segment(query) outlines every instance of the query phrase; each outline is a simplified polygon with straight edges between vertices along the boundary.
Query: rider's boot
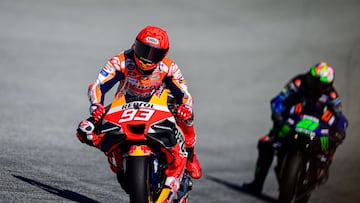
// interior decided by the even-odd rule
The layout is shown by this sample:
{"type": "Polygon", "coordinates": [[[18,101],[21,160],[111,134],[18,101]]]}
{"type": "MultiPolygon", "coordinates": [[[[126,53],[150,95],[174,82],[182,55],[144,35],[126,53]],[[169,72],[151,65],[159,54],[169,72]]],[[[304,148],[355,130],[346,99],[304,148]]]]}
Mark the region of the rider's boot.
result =
{"type": "Polygon", "coordinates": [[[259,168],[256,168],[255,177],[253,181],[245,183],[242,185],[243,189],[251,193],[256,194],[261,194],[263,187],[266,176],[267,175],[263,172],[262,171],[261,173],[259,168]]]}
{"type": "Polygon", "coordinates": [[[273,150],[272,143],[268,140],[267,135],[260,139],[260,140],[258,144],[259,155],[256,164],[255,174],[254,179],[252,182],[245,183],[242,185],[243,189],[251,193],[256,194],[261,194],[266,177],[273,160],[274,152],[274,148],[273,150]]]}
{"type": "Polygon", "coordinates": [[[184,134],[185,138],[185,143],[186,149],[188,153],[187,165],[187,169],[191,178],[197,179],[201,178],[202,174],[202,170],[200,164],[196,155],[195,149],[194,149],[196,141],[196,135],[194,127],[194,125],[192,122],[188,123],[182,122],[178,122],[179,127],[180,127],[184,134]]]}
{"type": "Polygon", "coordinates": [[[186,166],[190,176],[195,179],[199,179],[202,175],[202,172],[200,164],[197,158],[196,153],[194,148],[187,148],[188,156],[187,160],[187,164],[186,166]]]}
{"type": "MultiPolygon", "coordinates": [[[[317,182],[319,185],[323,185],[324,184],[328,181],[329,175],[329,168],[332,162],[333,156],[333,154],[332,153],[325,157],[327,155],[320,156],[323,157],[323,161],[320,165],[317,172],[317,182]]],[[[321,162],[321,159],[320,160],[321,162]]]]}
{"type": "Polygon", "coordinates": [[[329,171],[328,167],[323,167],[325,168],[319,169],[317,176],[317,181],[319,185],[324,185],[327,181],[329,177],[329,172],[327,171],[329,171]]]}

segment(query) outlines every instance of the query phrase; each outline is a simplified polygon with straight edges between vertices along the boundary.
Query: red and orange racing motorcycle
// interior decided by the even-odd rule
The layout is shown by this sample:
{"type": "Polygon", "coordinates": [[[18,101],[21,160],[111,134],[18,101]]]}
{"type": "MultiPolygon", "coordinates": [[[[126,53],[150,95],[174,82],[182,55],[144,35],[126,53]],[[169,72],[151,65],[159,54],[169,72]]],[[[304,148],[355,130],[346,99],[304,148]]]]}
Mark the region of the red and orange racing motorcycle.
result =
{"type": "MultiPolygon", "coordinates": [[[[171,153],[167,150],[171,148],[177,143],[181,143],[181,149],[185,151],[184,141],[184,137],[181,130],[176,124],[173,110],[174,106],[171,101],[173,98],[169,90],[161,87],[152,94],[148,101],[136,100],[128,100],[125,95],[119,94],[115,97],[102,122],[98,129],[98,133],[104,134],[98,148],[108,156],[111,167],[121,169],[117,171],[117,178],[121,186],[129,195],[130,203],[142,203],[163,202],[170,194],[170,189],[164,186],[166,178],[164,172],[168,166],[167,157],[171,153]],[[114,161],[114,153],[118,153],[122,160],[121,166],[117,165],[119,161],[114,161]]],[[[178,189],[174,202],[187,203],[188,194],[192,186],[192,182],[185,168],[179,190],[178,189]]]]}

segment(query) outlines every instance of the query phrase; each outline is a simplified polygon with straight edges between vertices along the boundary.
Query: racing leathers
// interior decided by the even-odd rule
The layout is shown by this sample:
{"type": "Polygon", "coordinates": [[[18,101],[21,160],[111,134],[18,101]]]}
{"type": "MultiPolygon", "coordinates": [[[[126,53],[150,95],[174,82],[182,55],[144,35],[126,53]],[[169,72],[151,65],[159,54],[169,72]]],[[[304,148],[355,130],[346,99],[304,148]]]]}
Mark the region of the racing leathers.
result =
{"type": "MultiPolygon", "coordinates": [[[[186,164],[190,175],[194,178],[200,178],[201,174],[201,169],[195,153],[194,148],[196,141],[196,134],[194,129],[192,108],[193,106],[193,98],[188,91],[186,82],[181,72],[176,63],[171,59],[167,57],[160,61],[156,68],[150,71],[144,71],[137,68],[134,59],[134,53],[133,49],[128,49],[109,59],[100,72],[95,83],[89,85],[88,92],[88,96],[90,101],[91,107],[102,106],[104,103],[105,95],[113,86],[119,82],[119,85],[116,94],[122,94],[126,96],[127,101],[136,100],[145,100],[149,98],[155,90],[162,86],[169,89],[174,97],[176,106],[184,107],[191,110],[191,119],[183,120],[177,116],[176,120],[178,125],[181,129],[185,137],[185,146],[188,153],[184,154],[180,149],[179,142],[171,151],[176,161],[173,162],[164,173],[169,177],[179,178],[186,164]]],[[[92,118],[81,122],[77,134],[87,132],[87,136],[78,135],[79,139],[94,146],[99,145],[99,135],[95,134],[94,131],[86,132],[87,123],[96,119],[92,118]]],[[[121,166],[121,154],[116,152],[111,155],[115,158],[115,164],[110,164],[111,168],[115,173],[122,168],[113,165],[121,166]]]]}
{"type": "Polygon", "coordinates": [[[281,154],[282,145],[283,145],[280,133],[283,123],[287,118],[288,108],[295,104],[304,100],[304,98],[309,98],[317,100],[326,100],[327,105],[332,112],[336,117],[335,121],[330,130],[329,144],[328,163],[326,170],[330,164],[336,149],[339,144],[341,144],[345,137],[345,132],[348,125],[348,122],[341,109],[341,101],[335,89],[332,85],[320,92],[310,90],[314,87],[309,87],[306,81],[309,73],[304,74],[301,74],[295,77],[286,84],[282,91],[271,100],[271,110],[272,112],[271,117],[273,121],[273,126],[269,133],[260,139],[257,146],[259,152],[255,170],[255,176],[253,182],[243,184],[244,189],[248,190],[257,194],[260,194],[269,169],[272,163],[275,152],[277,150],[278,162],[275,170],[279,169],[282,159],[281,154]]]}

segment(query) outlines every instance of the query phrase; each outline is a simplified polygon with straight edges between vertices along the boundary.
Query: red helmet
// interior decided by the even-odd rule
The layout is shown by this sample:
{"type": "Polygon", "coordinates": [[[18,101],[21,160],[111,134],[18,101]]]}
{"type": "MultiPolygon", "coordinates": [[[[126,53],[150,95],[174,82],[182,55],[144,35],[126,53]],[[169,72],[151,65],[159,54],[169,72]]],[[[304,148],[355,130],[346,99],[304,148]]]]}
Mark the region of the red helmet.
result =
{"type": "Polygon", "coordinates": [[[158,27],[154,26],[147,26],[139,32],[137,36],[133,47],[134,53],[134,58],[137,65],[141,70],[146,71],[154,69],[163,58],[167,55],[169,48],[169,40],[166,31],[158,27]]]}

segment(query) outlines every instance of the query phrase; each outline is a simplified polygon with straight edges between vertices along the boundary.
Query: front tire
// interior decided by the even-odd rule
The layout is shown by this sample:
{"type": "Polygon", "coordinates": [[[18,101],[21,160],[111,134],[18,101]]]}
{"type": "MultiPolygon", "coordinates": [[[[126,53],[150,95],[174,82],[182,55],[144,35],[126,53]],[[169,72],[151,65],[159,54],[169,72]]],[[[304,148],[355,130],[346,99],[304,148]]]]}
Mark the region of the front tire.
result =
{"type": "Polygon", "coordinates": [[[298,187],[299,185],[302,166],[302,158],[300,155],[292,154],[294,155],[289,154],[290,156],[286,158],[286,162],[284,168],[283,173],[280,180],[280,189],[279,193],[278,202],[283,203],[292,203],[297,201],[295,201],[297,197],[298,196],[296,196],[299,189],[298,187]]]}
{"type": "Polygon", "coordinates": [[[149,199],[149,184],[148,186],[149,178],[149,172],[148,157],[146,156],[131,156],[127,158],[126,176],[126,180],[127,188],[129,189],[130,203],[147,203],[149,199]]]}

